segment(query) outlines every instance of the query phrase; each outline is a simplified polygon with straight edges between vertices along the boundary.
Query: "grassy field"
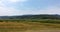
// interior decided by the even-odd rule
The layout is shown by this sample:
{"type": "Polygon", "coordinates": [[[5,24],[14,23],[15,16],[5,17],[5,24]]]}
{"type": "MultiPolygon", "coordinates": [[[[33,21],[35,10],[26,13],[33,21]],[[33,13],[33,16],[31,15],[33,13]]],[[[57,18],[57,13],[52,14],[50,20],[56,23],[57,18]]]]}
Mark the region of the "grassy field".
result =
{"type": "Polygon", "coordinates": [[[0,32],[49,32],[53,31],[51,32],[60,32],[60,22],[59,24],[60,20],[0,20],[0,32]],[[51,30],[51,31],[50,31],[50,30],[51,30]]]}

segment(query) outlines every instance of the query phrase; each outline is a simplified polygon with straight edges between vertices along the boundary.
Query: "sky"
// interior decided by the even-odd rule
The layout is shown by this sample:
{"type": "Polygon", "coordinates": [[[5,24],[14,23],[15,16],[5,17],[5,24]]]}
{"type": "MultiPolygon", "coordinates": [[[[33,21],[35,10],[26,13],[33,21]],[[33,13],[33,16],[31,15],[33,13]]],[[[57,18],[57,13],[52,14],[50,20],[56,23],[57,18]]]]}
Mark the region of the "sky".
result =
{"type": "Polygon", "coordinates": [[[7,16],[20,15],[33,14],[60,14],[60,0],[0,0],[0,16],[7,16]]]}

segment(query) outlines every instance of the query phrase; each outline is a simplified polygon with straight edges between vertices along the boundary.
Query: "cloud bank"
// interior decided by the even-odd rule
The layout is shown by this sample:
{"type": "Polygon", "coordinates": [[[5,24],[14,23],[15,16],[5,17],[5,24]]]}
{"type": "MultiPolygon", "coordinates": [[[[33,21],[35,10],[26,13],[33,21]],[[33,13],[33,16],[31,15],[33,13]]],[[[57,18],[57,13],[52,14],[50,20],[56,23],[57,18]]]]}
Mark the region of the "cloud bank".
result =
{"type": "Polygon", "coordinates": [[[7,16],[18,15],[22,13],[20,13],[21,11],[14,9],[16,8],[11,7],[7,7],[5,3],[6,1],[7,3],[7,1],[11,3],[14,2],[12,3],[17,2],[23,2],[27,0],[0,0],[0,16],[7,16]]]}
{"type": "Polygon", "coordinates": [[[8,4],[12,5],[12,3],[17,3],[17,2],[20,2],[20,4],[29,0],[0,0],[0,16],[26,15],[25,14],[60,14],[60,7],[56,7],[60,5],[54,5],[54,6],[50,6],[50,7],[49,6],[44,9],[39,9],[39,10],[37,10],[32,8],[30,11],[28,8],[27,10],[17,10],[16,8],[13,7],[7,7],[8,4]],[[8,2],[6,3],[6,2],[8,2]],[[8,4],[7,3],[8,3],[8,4]]]}

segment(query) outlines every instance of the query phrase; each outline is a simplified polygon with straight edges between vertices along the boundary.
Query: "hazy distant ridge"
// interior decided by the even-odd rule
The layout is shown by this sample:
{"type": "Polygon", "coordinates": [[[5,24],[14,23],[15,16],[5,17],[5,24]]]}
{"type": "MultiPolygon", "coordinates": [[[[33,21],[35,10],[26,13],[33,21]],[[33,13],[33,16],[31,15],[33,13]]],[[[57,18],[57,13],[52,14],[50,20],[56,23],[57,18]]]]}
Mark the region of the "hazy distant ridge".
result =
{"type": "Polygon", "coordinates": [[[52,15],[43,14],[39,15],[28,15],[16,16],[0,16],[0,19],[60,19],[60,15],[52,15]]]}

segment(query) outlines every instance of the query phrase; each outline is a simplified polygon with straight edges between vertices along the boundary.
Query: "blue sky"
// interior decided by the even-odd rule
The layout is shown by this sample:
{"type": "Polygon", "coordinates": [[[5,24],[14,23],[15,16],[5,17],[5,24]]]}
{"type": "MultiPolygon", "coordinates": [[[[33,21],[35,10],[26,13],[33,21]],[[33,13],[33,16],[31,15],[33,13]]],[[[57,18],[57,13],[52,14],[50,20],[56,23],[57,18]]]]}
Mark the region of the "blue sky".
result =
{"type": "Polygon", "coordinates": [[[60,14],[60,0],[0,0],[0,16],[6,16],[19,15],[32,14],[60,14]]]}

